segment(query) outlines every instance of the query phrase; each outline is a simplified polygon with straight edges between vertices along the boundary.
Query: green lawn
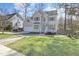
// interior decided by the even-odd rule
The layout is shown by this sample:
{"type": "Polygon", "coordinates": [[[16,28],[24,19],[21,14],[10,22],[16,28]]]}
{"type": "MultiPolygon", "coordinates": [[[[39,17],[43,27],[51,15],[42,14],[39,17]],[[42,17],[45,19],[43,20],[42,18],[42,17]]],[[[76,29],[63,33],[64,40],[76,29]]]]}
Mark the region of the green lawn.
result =
{"type": "Polygon", "coordinates": [[[79,57],[79,40],[77,39],[73,40],[70,38],[66,36],[61,35],[58,35],[54,36],[34,36],[26,38],[26,37],[21,40],[17,41],[14,43],[12,43],[5,46],[7,46],[15,50],[17,50],[17,51],[22,53],[26,55],[33,56],[38,56],[36,55],[41,56],[61,56],[62,54],[62,56],[66,55],[67,56],[78,55],[79,57]]]}
{"type": "Polygon", "coordinates": [[[10,34],[0,34],[0,39],[12,38],[19,36],[20,35],[10,34]]]}

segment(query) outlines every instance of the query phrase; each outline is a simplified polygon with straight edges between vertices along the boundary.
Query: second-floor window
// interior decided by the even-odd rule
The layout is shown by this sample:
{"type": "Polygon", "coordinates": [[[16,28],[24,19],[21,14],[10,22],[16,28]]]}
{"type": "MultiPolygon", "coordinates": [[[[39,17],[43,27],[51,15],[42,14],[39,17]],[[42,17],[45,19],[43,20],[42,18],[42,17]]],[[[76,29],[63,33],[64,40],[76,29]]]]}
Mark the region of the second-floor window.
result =
{"type": "Polygon", "coordinates": [[[45,20],[45,16],[43,20],[45,23],[46,18],[45,20]]]}
{"type": "Polygon", "coordinates": [[[34,22],[34,24],[40,24],[40,22],[34,22]]]}
{"type": "Polygon", "coordinates": [[[27,20],[27,22],[30,22],[30,20],[27,20]]]}
{"type": "Polygon", "coordinates": [[[40,17],[36,17],[35,16],[34,21],[40,21],[40,17]]]}

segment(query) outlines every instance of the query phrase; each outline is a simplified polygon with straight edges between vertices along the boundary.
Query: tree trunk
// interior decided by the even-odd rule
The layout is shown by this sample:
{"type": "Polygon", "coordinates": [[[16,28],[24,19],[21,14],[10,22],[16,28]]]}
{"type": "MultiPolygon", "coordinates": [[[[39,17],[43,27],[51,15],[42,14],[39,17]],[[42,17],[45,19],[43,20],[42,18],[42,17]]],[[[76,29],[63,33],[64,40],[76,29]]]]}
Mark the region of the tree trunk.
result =
{"type": "Polygon", "coordinates": [[[2,20],[2,34],[4,34],[4,22],[2,20]]]}
{"type": "Polygon", "coordinates": [[[73,27],[72,18],[73,16],[71,14],[71,34],[73,34],[73,27]]]}
{"type": "MultiPolygon", "coordinates": [[[[72,19],[73,15],[71,15],[71,35],[73,35],[73,26],[72,19]]],[[[72,2],[71,4],[71,10],[72,8],[72,2]]],[[[73,14],[73,11],[72,12],[73,14]]]]}
{"type": "Polygon", "coordinates": [[[66,3],[65,5],[65,15],[64,26],[64,32],[66,35],[66,3]]]}

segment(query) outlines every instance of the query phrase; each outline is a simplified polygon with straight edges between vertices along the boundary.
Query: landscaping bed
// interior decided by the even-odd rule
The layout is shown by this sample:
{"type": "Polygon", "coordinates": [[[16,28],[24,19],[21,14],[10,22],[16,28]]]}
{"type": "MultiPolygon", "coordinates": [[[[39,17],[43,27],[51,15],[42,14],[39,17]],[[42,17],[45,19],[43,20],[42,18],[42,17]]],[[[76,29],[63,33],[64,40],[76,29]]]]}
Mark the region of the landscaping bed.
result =
{"type": "Polygon", "coordinates": [[[19,40],[13,43],[6,45],[6,46],[11,48],[17,51],[22,53],[27,56],[67,56],[78,55],[79,57],[79,40],[75,40],[77,39],[73,40],[70,38],[64,35],[55,35],[53,36],[34,36],[26,38],[26,37],[21,40],[19,40]]]}

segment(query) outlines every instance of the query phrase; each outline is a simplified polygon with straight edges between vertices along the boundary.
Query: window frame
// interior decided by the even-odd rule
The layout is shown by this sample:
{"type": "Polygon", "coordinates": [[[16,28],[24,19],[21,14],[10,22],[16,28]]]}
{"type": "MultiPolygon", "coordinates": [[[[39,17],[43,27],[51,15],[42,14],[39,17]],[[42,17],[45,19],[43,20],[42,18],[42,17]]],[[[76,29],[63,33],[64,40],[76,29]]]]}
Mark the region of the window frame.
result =
{"type": "Polygon", "coordinates": [[[33,29],[34,28],[35,29],[39,29],[39,25],[34,25],[33,29]],[[34,27],[37,26],[36,28],[34,27]]]}
{"type": "Polygon", "coordinates": [[[34,17],[34,21],[40,21],[40,17],[34,17]]]}
{"type": "Polygon", "coordinates": [[[49,21],[54,21],[55,18],[53,17],[48,18],[51,20],[49,21]]]}

